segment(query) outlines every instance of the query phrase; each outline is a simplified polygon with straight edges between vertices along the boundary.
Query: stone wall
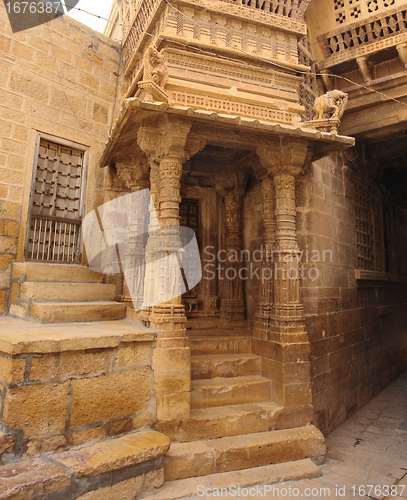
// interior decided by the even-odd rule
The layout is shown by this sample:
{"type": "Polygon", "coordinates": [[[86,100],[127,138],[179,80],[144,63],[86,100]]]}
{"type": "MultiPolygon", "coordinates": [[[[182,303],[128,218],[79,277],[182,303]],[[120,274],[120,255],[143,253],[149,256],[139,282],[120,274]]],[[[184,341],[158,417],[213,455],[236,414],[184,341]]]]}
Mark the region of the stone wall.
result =
{"type": "Polygon", "coordinates": [[[119,110],[120,84],[118,80],[121,45],[65,16],[44,25],[13,34],[7,16],[3,2],[0,6],[0,220],[0,314],[4,314],[7,309],[11,264],[15,259],[22,261],[33,170],[36,137],[38,132],[44,133],[87,146],[90,150],[86,207],[87,211],[102,203],[106,172],[98,168],[97,163],[110,129],[114,114],[119,110]]]}
{"type": "MultiPolygon", "coordinates": [[[[354,179],[355,171],[344,163],[340,155],[326,158],[312,165],[310,171],[298,181],[297,203],[298,217],[297,225],[304,269],[301,293],[306,315],[306,323],[311,349],[312,391],[316,426],[326,433],[330,432],[365,404],[403,371],[407,368],[407,348],[405,299],[407,288],[403,283],[355,279],[355,271],[358,266],[357,252],[354,179]]],[[[397,228],[393,252],[398,248],[401,253],[405,247],[406,225],[397,228]]]]}
{"type": "Polygon", "coordinates": [[[95,326],[32,326],[28,332],[22,327],[16,328],[16,322],[2,322],[9,333],[3,333],[0,351],[0,392],[1,396],[0,417],[0,430],[7,438],[7,449],[0,451],[0,456],[4,463],[67,449],[129,433],[137,430],[150,428],[156,420],[156,407],[153,383],[152,359],[154,332],[146,329],[138,329],[130,324],[122,323],[114,328],[108,323],[95,326]]]}

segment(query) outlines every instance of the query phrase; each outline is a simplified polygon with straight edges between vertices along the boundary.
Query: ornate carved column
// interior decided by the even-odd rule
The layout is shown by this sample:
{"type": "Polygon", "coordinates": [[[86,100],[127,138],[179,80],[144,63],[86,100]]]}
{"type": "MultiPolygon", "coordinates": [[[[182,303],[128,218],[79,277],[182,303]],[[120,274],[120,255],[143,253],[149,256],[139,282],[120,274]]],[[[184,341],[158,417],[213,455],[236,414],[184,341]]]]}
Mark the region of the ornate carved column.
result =
{"type": "MultiPolygon", "coordinates": [[[[123,268],[125,274],[123,302],[132,302],[137,311],[142,305],[144,300],[144,275],[141,271],[144,269],[145,261],[145,250],[142,236],[145,231],[145,214],[144,205],[147,201],[147,197],[143,195],[133,199],[130,211],[129,241],[125,249],[123,268]]],[[[150,185],[149,178],[149,166],[147,160],[146,159],[135,162],[130,161],[124,162],[116,163],[117,173],[131,192],[135,192],[148,189],[150,185]]]]}
{"type": "Polygon", "coordinates": [[[274,254],[274,301],[271,305],[271,313],[267,339],[262,347],[257,347],[267,359],[264,364],[266,375],[272,379],[272,396],[274,401],[285,406],[311,404],[311,385],[309,360],[310,350],[305,324],[304,313],[299,294],[300,272],[300,252],[297,241],[296,228],[295,179],[300,174],[308,154],[308,141],[300,139],[290,139],[275,147],[261,147],[256,150],[262,165],[274,179],[276,228],[274,254]]]}
{"type": "Polygon", "coordinates": [[[267,170],[260,173],[263,203],[262,212],[263,240],[261,250],[261,267],[260,271],[261,281],[261,299],[257,308],[255,325],[253,331],[254,336],[262,338],[267,338],[267,333],[270,328],[270,324],[274,299],[274,282],[273,277],[275,236],[276,230],[275,207],[275,195],[273,178],[269,176],[267,170]]]}
{"type": "Polygon", "coordinates": [[[153,355],[154,389],[157,399],[157,420],[179,420],[189,416],[190,404],[190,353],[185,325],[186,321],[185,310],[181,302],[181,296],[183,284],[180,272],[178,253],[182,246],[179,230],[179,220],[180,186],[183,164],[188,158],[186,147],[187,136],[190,129],[190,121],[166,116],[144,121],[138,135],[138,144],[147,155],[151,168],[151,183],[152,199],[158,214],[158,220],[150,219],[149,236],[146,257],[151,272],[146,276],[145,287],[145,306],[150,306],[144,318],[157,332],[157,340],[153,355]],[[161,229],[165,229],[165,237],[161,237],[161,229]]]}
{"type": "Polygon", "coordinates": [[[228,178],[217,178],[216,183],[221,186],[225,200],[226,215],[225,232],[226,261],[223,276],[222,294],[220,310],[220,314],[221,318],[232,320],[241,320],[245,318],[245,309],[243,291],[243,284],[241,272],[242,264],[241,258],[242,242],[242,203],[248,178],[248,174],[244,171],[232,173],[228,178]]]}

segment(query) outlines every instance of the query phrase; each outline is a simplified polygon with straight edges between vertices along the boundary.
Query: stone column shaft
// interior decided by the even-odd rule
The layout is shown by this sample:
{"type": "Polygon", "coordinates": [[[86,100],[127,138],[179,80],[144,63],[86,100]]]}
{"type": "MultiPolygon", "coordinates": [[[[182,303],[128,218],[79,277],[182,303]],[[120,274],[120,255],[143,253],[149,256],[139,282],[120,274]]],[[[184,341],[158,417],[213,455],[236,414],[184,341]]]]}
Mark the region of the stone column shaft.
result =
{"type": "Polygon", "coordinates": [[[226,179],[217,179],[218,183],[222,186],[225,199],[226,218],[225,225],[225,242],[226,258],[225,267],[223,275],[223,286],[220,310],[221,318],[233,320],[241,320],[245,318],[245,311],[243,289],[243,284],[241,272],[242,264],[241,258],[242,244],[242,209],[243,201],[248,175],[244,172],[238,172],[231,175],[226,179]]]}
{"type": "MultiPolygon", "coordinates": [[[[300,174],[308,152],[308,142],[300,139],[290,139],[270,147],[260,147],[257,151],[263,167],[267,172],[267,177],[272,177],[274,182],[275,202],[275,225],[271,214],[263,218],[266,242],[269,237],[268,244],[273,244],[272,233],[275,227],[275,238],[273,258],[274,293],[270,303],[265,305],[269,315],[268,322],[263,323],[267,328],[262,337],[254,332],[256,337],[261,337],[253,341],[253,352],[263,357],[262,374],[272,380],[272,400],[284,406],[307,405],[312,404],[310,368],[310,348],[306,331],[304,313],[299,294],[299,261],[300,253],[297,240],[296,230],[295,179],[300,174]]],[[[265,180],[264,189],[270,192],[270,180],[265,180]]],[[[266,198],[264,209],[272,207],[271,201],[266,198]]]]}
{"type": "Polygon", "coordinates": [[[182,245],[179,232],[179,220],[180,186],[183,162],[187,159],[185,146],[190,127],[189,121],[167,116],[145,120],[138,133],[138,143],[149,159],[151,170],[151,189],[152,201],[148,243],[146,260],[150,262],[149,273],[146,279],[145,305],[150,306],[146,311],[144,318],[157,333],[157,338],[153,354],[152,367],[154,371],[154,391],[157,402],[157,421],[177,421],[188,418],[190,410],[190,351],[186,334],[186,321],[185,310],[180,298],[182,281],[178,257],[178,252],[182,245]]]}

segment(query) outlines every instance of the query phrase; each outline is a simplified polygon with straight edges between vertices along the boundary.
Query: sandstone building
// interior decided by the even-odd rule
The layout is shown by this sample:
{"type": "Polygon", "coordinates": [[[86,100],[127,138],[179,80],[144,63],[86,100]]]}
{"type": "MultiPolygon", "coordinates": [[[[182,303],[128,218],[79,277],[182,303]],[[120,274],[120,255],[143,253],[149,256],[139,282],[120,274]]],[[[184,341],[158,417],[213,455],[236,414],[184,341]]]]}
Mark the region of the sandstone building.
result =
{"type": "MultiPolygon", "coordinates": [[[[100,488],[123,497],[162,486],[162,481],[311,458],[319,464],[325,452],[323,438],[407,368],[406,303],[407,280],[406,159],[407,3],[400,0],[123,0],[114,5],[105,37],[66,17],[16,34],[11,31],[5,8],[1,4],[0,67],[0,313],[0,361],[1,421],[0,450],[5,470],[20,459],[21,474],[4,479],[9,496],[22,490],[48,498],[78,498],[100,488]],[[156,274],[125,281],[122,272],[96,273],[84,249],[82,223],[85,215],[117,198],[149,188],[157,219],[155,228],[166,227],[168,244],[178,252],[184,244],[177,230],[182,225],[196,231],[203,279],[180,296],[159,304],[148,302],[151,291],[164,294],[171,286],[165,266],[156,274]],[[38,483],[21,480],[24,466],[42,478],[38,483]],[[39,456],[53,453],[53,468],[39,456]],[[61,465],[74,469],[74,480],[61,465]],[[120,459],[111,459],[120,447],[120,459]]],[[[169,250],[148,239],[146,259],[156,261],[169,250]]],[[[134,250],[119,259],[144,258],[134,250]]]]}

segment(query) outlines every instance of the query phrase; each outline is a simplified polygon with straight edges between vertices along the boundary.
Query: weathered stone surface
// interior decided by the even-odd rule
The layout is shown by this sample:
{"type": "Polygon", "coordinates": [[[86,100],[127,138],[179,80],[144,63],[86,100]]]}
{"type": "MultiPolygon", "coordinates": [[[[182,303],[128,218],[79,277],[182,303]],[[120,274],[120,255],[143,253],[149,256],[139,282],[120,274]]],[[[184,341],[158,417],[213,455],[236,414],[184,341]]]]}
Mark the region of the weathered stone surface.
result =
{"type": "Polygon", "coordinates": [[[287,430],[273,431],[265,433],[252,434],[236,437],[228,437],[211,441],[211,445],[215,455],[215,469],[218,473],[274,463],[288,462],[325,454],[326,450],[325,441],[321,432],[313,426],[304,427],[287,430]]]}
{"type": "Polygon", "coordinates": [[[21,387],[10,389],[6,394],[4,405],[3,423],[10,427],[19,428],[23,430],[26,436],[43,434],[48,432],[65,429],[66,401],[67,401],[68,383],[62,384],[38,385],[21,387]]]}
{"type": "Polygon", "coordinates": [[[106,435],[105,429],[102,425],[94,428],[82,431],[72,432],[72,441],[75,446],[83,444],[91,441],[103,439],[106,435]]]}
{"type": "Polygon", "coordinates": [[[9,384],[13,383],[22,382],[24,378],[25,369],[26,363],[25,359],[16,359],[0,356],[0,380],[4,382],[9,384]]]}
{"type": "Polygon", "coordinates": [[[4,433],[0,433],[0,455],[4,453],[8,453],[12,451],[16,443],[17,439],[15,435],[5,436],[5,434],[4,433]]]}
{"type": "Polygon", "coordinates": [[[190,368],[190,350],[187,348],[171,348],[167,349],[161,348],[155,348],[153,352],[152,363],[152,370],[184,370],[190,368]]]}
{"type": "Polygon", "coordinates": [[[13,277],[18,278],[25,274],[27,281],[49,281],[50,275],[51,273],[53,281],[68,282],[99,283],[103,282],[103,274],[98,273],[85,266],[80,266],[56,264],[25,262],[26,263],[16,262],[13,267],[13,277]]]}
{"type": "Polygon", "coordinates": [[[149,495],[149,500],[173,500],[190,497],[196,497],[198,492],[202,492],[202,487],[212,493],[214,488],[228,488],[232,485],[242,488],[245,488],[256,485],[262,485],[295,480],[316,478],[322,475],[322,470],[309,459],[305,459],[297,461],[281,464],[276,464],[242,470],[240,471],[217,473],[204,476],[165,482],[162,489],[153,495],[149,495]]]}
{"type": "Polygon", "coordinates": [[[178,479],[185,479],[194,476],[201,476],[211,474],[215,471],[215,464],[213,451],[207,441],[195,441],[186,443],[172,443],[171,447],[166,456],[164,462],[164,472],[166,481],[172,481],[178,479]],[[191,464],[193,464],[193,474],[191,474],[191,464]]]}
{"type": "Polygon", "coordinates": [[[181,420],[185,418],[189,415],[190,409],[190,404],[191,396],[190,392],[182,392],[178,393],[160,394],[156,396],[157,406],[157,420],[181,420]]]}
{"type": "Polygon", "coordinates": [[[157,457],[165,455],[169,448],[170,444],[169,438],[160,433],[152,431],[148,431],[129,435],[113,440],[100,443],[90,447],[86,447],[76,451],[69,451],[62,453],[53,455],[53,458],[67,467],[72,468],[77,478],[113,471],[151,460],[157,457]]]}
{"type": "Polygon", "coordinates": [[[229,337],[213,336],[200,336],[196,338],[191,337],[189,343],[192,355],[224,354],[237,353],[250,353],[250,337],[228,336],[229,337]]]}
{"type": "Polygon", "coordinates": [[[152,351],[152,346],[150,343],[140,342],[131,343],[121,344],[118,348],[116,355],[115,365],[117,369],[123,367],[144,366],[150,363],[150,355],[152,351]]]}
{"type": "Polygon", "coordinates": [[[113,302],[101,301],[99,302],[32,302],[30,306],[30,315],[32,318],[45,323],[70,322],[79,322],[120,319],[124,317],[126,305],[121,303],[113,302]]]}
{"type": "Polygon", "coordinates": [[[132,426],[135,430],[145,427],[151,427],[153,423],[153,415],[149,412],[143,412],[133,417],[133,421],[132,426]]]}
{"type": "Polygon", "coordinates": [[[256,402],[270,401],[271,395],[271,382],[260,376],[252,376],[248,377],[238,377],[227,379],[196,380],[191,382],[191,408],[200,408],[216,406],[242,404],[256,402]]]}
{"type": "Polygon", "coordinates": [[[49,324],[39,325],[34,323],[24,322],[18,319],[1,317],[0,351],[11,355],[35,353],[57,353],[65,351],[79,351],[90,349],[96,349],[116,347],[123,342],[145,342],[154,340],[155,332],[150,329],[139,327],[125,321],[104,321],[89,323],[78,323],[66,325],[57,325],[49,324]]]}
{"type": "Polygon", "coordinates": [[[143,492],[152,492],[159,488],[163,485],[164,481],[164,470],[160,469],[161,470],[151,471],[146,473],[145,475],[143,488],[143,492]]]}
{"type": "Polygon", "coordinates": [[[241,353],[243,354],[222,354],[207,356],[191,356],[191,380],[209,379],[219,377],[225,377],[227,378],[239,376],[243,376],[260,375],[261,363],[261,358],[252,354],[241,353]]]}
{"type": "Polygon", "coordinates": [[[165,371],[158,370],[154,370],[154,381],[153,385],[155,394],[171,393],[184,392],[190,391],[191,377],[190,370],[163,370],[165,371]]]}
{"type": "Polygon", "coordinates": [[[208,441],[197,441],[190,443],[172,443],[171,448],[165,459],[165,466],[166,480],[173,478],[185,478],[208,474],[207,467],[213,468],[212,472],[227,472],[285,462],[290,462],[316,456],[324,455],[326,450],[324,437],[319,430],[312,426],[307,426],[293,429],[267,432],[220,438],[208,441]]]}
{"type": "Polygon", "coordinates": [[[73,391],[71,413],[70,426],[82,425],[100,420],[107,420],[124,415],[129,415],[148,407],[150,396],[150,368],[142,368],[134,370],[97,377],[82,379],[72,380],[73,391]]]}
{"type": "Polygon", "coordinates": [[[71,375],[80,375],[99,372],[106,372],[112,369],[112,351],[81,351],[79,352],[67,352],[47,354],[40,357],[33,357],[31,366],[30,377],[31,380],[47,378],[64,377],[71,375]]]}
{"type": "Polygon", "coordinates": [[[37,458],[39,459],[27,460],[19,463],[7,465],[0,468],[0,500],[13,498],[20,499],[31,499],[31,494],[34,490],[42,496],[66,488],[71,484],[70,473],[66,468],[46,460],[37,458]]]}
{"type": "Polygon", "coordinates": [[[43,438],[41,441],[40,450],[42,452],[46,452],[55,451],[66,446],[67,445],[67,441],[64,435],[60,434],[62,435],[58,435],[47,438],[43,438]]]}
{"type": "Polygon", "coordinates": [[[273,403],[265,403],[259,404],[253,403],[244,405],[232,406],[225,406],[197,409],[192,409],[188,418],[179,422],[167,421],[159,421],[156,425],[158,430],[169,436],[172,441],[182,442],[206,439],[212,439],[221,437],[268,431],[268,414],[278,413],[282,408],[273,403]]]}
{"type": "Polygon", "coordinates": [[[30,298],[33,300],[37,300],[58,301],[56,300],[77,302],[91,300],[114,300],[115,294],[115,285],[111,284],[93,283],[53,283],[51,287],[48,282],[26,282],[21,284],[21,298],[30,298]]]}
{"type": "Polygon", "coordinates": [[[99,490],[92,491],[80,496],[77,500],[134,500],[141,489],[143,484],[143,476],[132,478],[125,481],[122,481],[111,487],[98,489],[99,490]]]}

